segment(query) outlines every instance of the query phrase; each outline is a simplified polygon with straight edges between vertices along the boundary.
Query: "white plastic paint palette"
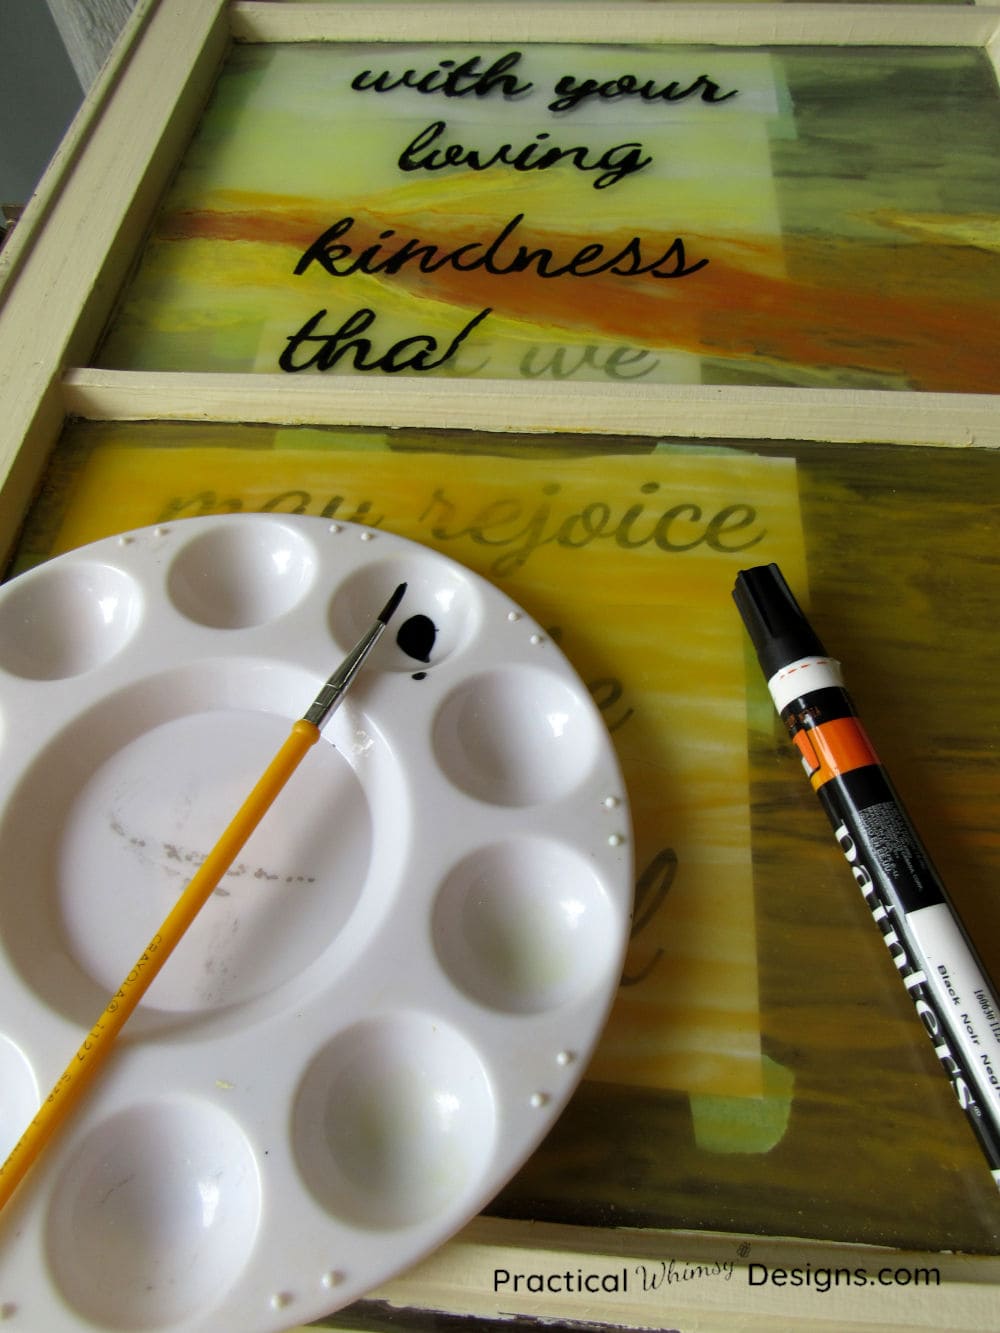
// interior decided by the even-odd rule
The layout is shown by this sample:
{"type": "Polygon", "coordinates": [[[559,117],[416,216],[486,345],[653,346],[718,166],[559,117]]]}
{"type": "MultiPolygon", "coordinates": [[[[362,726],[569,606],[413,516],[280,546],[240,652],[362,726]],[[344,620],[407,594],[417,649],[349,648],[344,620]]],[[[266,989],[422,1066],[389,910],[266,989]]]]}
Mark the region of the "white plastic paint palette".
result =
{"type": "Polygon", "coordinates": [[[190,876],[325,679],[403,579],[409,591],[374,656],[311,751],[148,993],[95,1086],[0,1215],[0,1324],[34,1333],[86,1328],[271,1331],[316,1318],[360,1296],[433,1249],[485,1205],[545,1135],[579,1079],[614,994],[629,928],[631,863],[628,810],[618,765],[598,713],[574,671],[540,628],[487,582],[423,547],[381,532],[315,519],[244,515],[190,520],[103,541],[43,565],[0,589],[0,1152],[5,1155],[190,876]]]}

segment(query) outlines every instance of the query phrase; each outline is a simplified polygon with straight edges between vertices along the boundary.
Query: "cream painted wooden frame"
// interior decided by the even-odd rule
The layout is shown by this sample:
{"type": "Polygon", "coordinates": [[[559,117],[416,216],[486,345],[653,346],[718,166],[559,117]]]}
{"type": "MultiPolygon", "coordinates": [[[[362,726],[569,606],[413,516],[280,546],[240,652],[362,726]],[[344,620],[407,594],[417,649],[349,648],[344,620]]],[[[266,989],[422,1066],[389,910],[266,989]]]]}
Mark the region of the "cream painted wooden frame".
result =
{"type": "MultiPolygon", "coordinates": [[[[625,31],[630,41],[732,45],[961,46],[982,49],[1000,71],[1000,10],[981,6],[754,4],[581,3],[277,4],[219,0],[142,0],[0,259],[0,555],[8,552],[67,415],[109,420],[160,419],[584,432],[708,438],[779,439],[1000,448],[1000,396],[869,391],[524,382],[382,380],[310,377],[291,383],[286,375],[142,373],[92,369],[88,361],[232,41],[559,41],[615,43],[625,31]]],[[[485,1318],[516,1312],[542,1319],[706,1331],[729,1329],[983,1330],[1000,1328],[1000,1258],[926,1255],[789,1240],[752,1238],[752,1260],[789,1268],[906,1266],[938,1269],[940,1286],[846,1287],[819,1297],[810,1287],[751,1288],[744,1261],[725,1284],[688,1283],[652,1302],[565,1294],[493,1294],[496,1268],[554,1272],[673,1258],[680,1263],[709,1263],[722,1245],[730,1255],[742,1237],[657,1231],[577,1229],[481,1218],[434,1257],[372,1295],[383,1302],[485,1318]]]]}

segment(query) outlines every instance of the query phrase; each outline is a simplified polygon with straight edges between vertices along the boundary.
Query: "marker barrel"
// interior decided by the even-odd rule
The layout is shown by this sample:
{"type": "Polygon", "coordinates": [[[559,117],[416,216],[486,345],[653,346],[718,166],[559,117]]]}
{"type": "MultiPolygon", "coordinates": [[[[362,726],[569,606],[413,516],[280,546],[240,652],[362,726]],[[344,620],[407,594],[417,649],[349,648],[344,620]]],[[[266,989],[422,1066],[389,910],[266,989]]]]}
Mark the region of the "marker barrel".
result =
{"type": "Polygon", "coordinates": [[[732,594],[756,651],[775,705],[799,753],[810,781],[831,822],[839,846],[863,894],[957,1098],[981,1144],[995,1182],[1000,1188],[1000,1001],[938,875],[864,729],[843,683],[839,664],[830,657],[793,596],[776,564],[740,571],[732,594]]]}
{"type": "Polygon", "coordinates": [[[833,828],[839,846],[873,916],[955,1094],[981,1144],[998,1188],[1000,1184],[1000,1005],[974,947],[951,906],[946,889],[867,736],[841,680],[839,665],[830,659],[807,659],[789,665],[767,682],[772,697],[833,828]]]}

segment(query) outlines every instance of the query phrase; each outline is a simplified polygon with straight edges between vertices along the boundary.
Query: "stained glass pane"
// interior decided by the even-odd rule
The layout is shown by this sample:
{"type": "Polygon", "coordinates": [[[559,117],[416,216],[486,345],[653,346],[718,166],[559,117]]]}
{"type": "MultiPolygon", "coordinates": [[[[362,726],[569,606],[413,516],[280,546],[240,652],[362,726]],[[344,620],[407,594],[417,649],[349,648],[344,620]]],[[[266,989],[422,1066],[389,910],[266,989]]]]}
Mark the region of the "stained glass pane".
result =
{"type": "MultiPolygon", "coordinates": [[[[21,547],[23,565],[117,531],[240,510],[319,515],[417,539],[478,571],[516,598],[560,643],[599,703],[619,754],[633,807],[636,860],[635,929],[615,1010],[584,1083],[550,1137],[490,1209],[499,1215],[602,1226],[680,1227],[972,1251],[995,1247],[996,1189],[768,698],[729,595],[737,569],[776,558],[811,605],[817,627],[842,656],[859,707],[993,974],[1000,968],[1000,903],[985,887],[997,881],[997,699],[997,455],[987,450],[776,444],[706,446],[644,439],[200,425],[76,423],[67,429],[21,547]]],[[[399,688],[429,689],[402,676],[399,688]]]]}
{"type": "Polygon", "coordinates": [[[996,77],[984,53],[975,49],[496,46],[304,44],[235,48],[164,205],[99,360],[117,368],[466,377],[994,392],[1000,340],[994,305],[1000,288],[1000,179],[994,166],[1000,114],[996,77]]]}

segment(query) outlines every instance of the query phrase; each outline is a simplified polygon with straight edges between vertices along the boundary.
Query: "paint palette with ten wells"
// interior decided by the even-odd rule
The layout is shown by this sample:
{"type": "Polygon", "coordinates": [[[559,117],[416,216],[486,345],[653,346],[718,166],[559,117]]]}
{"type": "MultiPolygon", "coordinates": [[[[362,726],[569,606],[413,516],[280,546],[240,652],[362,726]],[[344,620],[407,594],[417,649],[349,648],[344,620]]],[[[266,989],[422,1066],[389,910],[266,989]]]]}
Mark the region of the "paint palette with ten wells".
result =
{"type": "Polygon", "coordinates": [[[409,586],[396,618],[342,707],[237,859],[146,996],[96,1083],[0,1216],[0,1313],[11,1330],[284,1328],[337,1309],[428,1253],[484,1206],[545,1135],[578,1081],[611,1005],[627,940],[632,876],[628,806],[617,761],[596,707],[564,656],[532,619],[486,581],[415,542],[349,524],[266,514],[192,519],[104,540],[42,565],[0,589],[0,1145],[5,1155],[206,853],[323,681],[402,580],[409,586]]]}

